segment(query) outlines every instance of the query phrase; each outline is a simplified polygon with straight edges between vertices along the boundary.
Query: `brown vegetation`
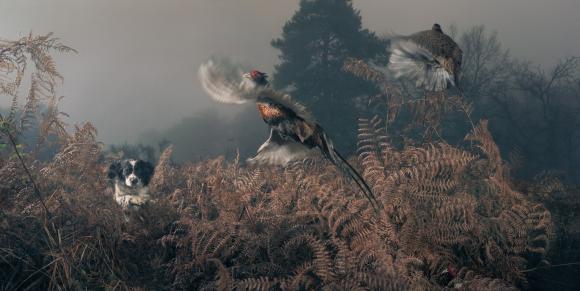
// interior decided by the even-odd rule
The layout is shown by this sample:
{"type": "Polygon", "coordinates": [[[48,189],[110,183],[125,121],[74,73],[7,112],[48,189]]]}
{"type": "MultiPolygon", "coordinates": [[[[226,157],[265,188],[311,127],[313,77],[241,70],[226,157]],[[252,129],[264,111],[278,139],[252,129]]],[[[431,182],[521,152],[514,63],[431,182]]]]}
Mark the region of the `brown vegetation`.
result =
{"type": "MultiPolygon", "coordinates": [[[[219,158],[176,166],[171,161],[172,146],[167,148],[159,160],[151,187],[155,199],[139,211],[130,213],[128,223],[120,206],[115,203],[104,171],[110,161],[96,137],[96,129],[89,123],[76,127],[72,134],[56,130],[61,122],[56,115],[46,115],[53,130],[40,130],[41,140],[47,140],[50,133],[58,135],[59,152],[47,161],[38,161],[33,152],[18,158],[18,147],[2,149],[0,162],[0,290],[108,289],[113,290],[309,290],[314,289],[337,290],[415,290],[455,288],[474,290],[508,290],[527,287],[529,271],[544,268],[555,233],[551,214],[542,203],[559,185],[553,181],[518,189],[510,180],[510,165],[503,160],[484,120],[474,126],[463,147],[454,147],[444,143],[407,144],[403,147],[395,146],[379,117],[359,121],[359,158],[353,160],[385,208],[378,215],[363,196],[328,163],[321,159],[296,162],[287,167],[247,167],[237,158],[232,161],[219,158]],[[41,195],[35,192],[32,181],[37,183],[41,195]]],[[[2,138],[19,136],[14,126],[17,114],[3,119],[2,138]]]]}
{"type": "Polygon", "coordinates": [[[0,240],[3,289],[33,288],[208,289],[344,289],[351,288],[399,290],[444,287],[480,288],[526,286],[526,277],[522,271],[543,262],[553,235],[550,212],[513,189],[508,180],[507,170],[483,121],[468,137],[479,149],[476,153],[437,143],[398,150],[390,146],[387,138],[382,132],[377,118],[360,122],[360,164],[363,174],[384,205],[384,211],[377,215],[351,184],[347,184],[331,165],[319,160],[296,163],[286,168],[249,168],[241,166],[238,160],[226,161],[222,158],[180,166],[170,165],[170,148],[162,155],[153,184],[156,200],[125,223],[120,207],[114,203],[103,172],[106,167],[91,124],[78,127],[53,160],[45,164],[35,163],[33,171],[41,189],[48,197],[45,202],[53,216],[48,219],[14,159],[2,159],[3,198],[0,240]]]}

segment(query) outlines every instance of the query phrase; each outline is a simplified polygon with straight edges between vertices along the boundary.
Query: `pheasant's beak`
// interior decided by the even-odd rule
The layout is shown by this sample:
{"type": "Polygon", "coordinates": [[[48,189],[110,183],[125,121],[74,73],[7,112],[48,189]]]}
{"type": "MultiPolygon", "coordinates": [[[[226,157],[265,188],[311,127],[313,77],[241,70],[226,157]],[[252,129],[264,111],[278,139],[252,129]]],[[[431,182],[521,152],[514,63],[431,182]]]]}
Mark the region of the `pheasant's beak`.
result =
{"type": "Polygon", "coordinates": [[[242,77],[246,78],[251,79],[251,74],[249,73],[244,73],[243,72],[242,77]]]}

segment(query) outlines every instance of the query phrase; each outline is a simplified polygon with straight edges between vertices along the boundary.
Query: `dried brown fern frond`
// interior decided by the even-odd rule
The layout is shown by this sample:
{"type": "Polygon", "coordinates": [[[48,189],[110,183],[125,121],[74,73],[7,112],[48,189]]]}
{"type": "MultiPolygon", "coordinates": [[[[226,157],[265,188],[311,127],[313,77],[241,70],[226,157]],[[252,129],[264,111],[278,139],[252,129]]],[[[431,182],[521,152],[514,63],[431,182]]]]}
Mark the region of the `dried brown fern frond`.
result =
{"type": "Polygon", "coordinates": [[[488,128],[488,120],[481,120],[478,125],[474,128],[472,132],[465,137],[465,140],[476,142],[478,143],[477,146],[487,157],[497,177],[503,178],[505,173],[505,167],[503,163],[499,149],[497,145],[494,141],[491,133],[488,128]]]}
{"type": "Polygon", "coordinates": [[[61,141],[65,140],[68,136],[66,129],[67,124],[62,120],[62,116],[69,117],[66,113],[61,112],[58,107],[58,104],[63,97],[52,96],[48,100],[46,110],[43,115],[39,128],[39,134],[37,144],[37,148],[39,148],[47,141],[49,136],[52,134],[59,138],[56,140],[61,141]]]}
{"type": "Polygon", "coordinates": [[[508,283],[500,279],[495,279],[493,278],[476,276],[472,279],[464,282],[454,282],[452,286],[459,288],[465,288],[466,290],[483,291],[491,290],[504,291],[515,291],[519,289],[508,283]]]}
{"type": "Polygon", "coordinates": [[[15,56],[11,55],[9,51],[4,49],[0,55],[0,94],[5,95],[16,97],[18,96],[18,88],[20,87],[24,74],[24,67],[18,64],[16,60],[15,56]]]}
{"type": "Polygon", "coordinates": [[[31,83],[28,95],[27,95],[24,107],[22,111],[22,115],[20,123],[20,128],[24,131],[31,126],[37,121],[38,107],[41,102],[38,95],[38,91],[40,90],[39,86],[39,82],[37,78],[33,75],[31,79],[31,83]]]}
{"type": "Polygon", "coordinates": [[[501,226],[505,228],[503,232],[506,236],[507,242],[511,249],[509,250],[516,254],[523,254],[528,253],[532,255],[536,255],[542,258],[546,255],[550,240],[554,237],[553,228],[550,213],[542,206],[537,204],[531,205],[522,204],[512,206],[511,209],[506,209],[500,216],[501,226]]]}
{"type": "Polygon", "coordinates": [[[236,182],[236,187],[239,191],[244,192],[257,192],[261,191],[261,187],[263,182],[263,175],[262,170],[258,168],[250,172],[246,175],[242,175],[236,182]]]}
{"type": "MultiPolygon", "coordinates": [[[[380,119],[360,119],[359,158],[366,178],[377,193],[386,193],[381,198],[389,202],[383,218],[388,224],[389,234],[394,234],[397,240],[387,240],[395,243],[390,245],[397,247],[403,257],[416,258],[424,267],[414,268],[403,264],[398,266],[399,272],[406,272],[407,278],[419,286],[430,286],[424,277],[432,277],[434,281],[448,282],[442,272],[450,266],[464,267],[469,266],[478,277],[494,276],[512,285],[525,286],[526,279],[522,271],[530,263],[544,260],[544,255],[553,237],[551,227],[552,223],[549,213],[542,208],[527,206],[526,198],[513,187],[496,145],[484,121],[465,139],[475,141],[484,155],[480,157],[470,152],[444,144],[427,144],[421,147],[411,146],[398,150],[389,146],[380,119]],[[387,166],[385,157],[390,157],[392,162],[387,166]],[[523,221],[530,221],[529,225],[523,221]]],[[[373,236],[368,234],[365,228],[359,228],[362,239],[373,240],[373,236]]],[[[344,221],[350,221],[349,216],[344,216],[344,221]]]]}
{"type": "Polygon", "coordinates": [[[287,241],[283,248],[283,252],[288,260],[293,260],[292,250],[302,246],[305,247],[312,252],[311,270],[324,282],[329,281],[336,275],[332,273],[332,260],[326,246],[318,238],[308,235],[302,235],[287,241]]]}
{"type": "Polygon", "coordinates": [[[537,174],[533,177],[532,182],[528,182],[525,188],[525,192],[530,196],[537,201],[542,202],[552,202],[556,199],[557,195],[568,192],[567,188],[557,174],[549,172],[545,172],[537,174]]]}
{"type": "Polygon", "coordinates": [[[236,282],[236,288],[239,290],[252,290],[265,291],[270,290],[271,287],[277,284],[279,280],[275,279],[272,279],[268,277],[260,277],[258,278],[250,278],[242,280],[236,282]]]}
{"type": "Polygon", "coordinates": [[[65,182],[61,179],[64,176],[73,176],[76,178],[69,182],[77,184],[79,180],[90,179],[102,176],[97,165],[101,157],[102,143],[96,140],[97,130],[91,123],[86,123],[81,126],[75,126],[75,131],[72,135],[68,137],[59,153],[56,154],[50,165],[41,170],[44,176],[50,179],[53,178],[61,182],[65,182]]]}
{"type": "Polygon", "coordinates": [[[420,148],[410,147],[403,152],[402,161],[403,165],[399,170],[389,173],[386,179],[387,183],[399,183],[410,180],[421,182],[434,179],[458,179],[458,173],[462,172],[468,164],[476,159],[476,156],[464,151],[449,146],[445,144],[438,144],[436,145],[431,145],[427,148],[420,148]]]}
{"type": "Polygon", "coordinates": [[[473,197],[467,196],[459,198],[455,198],[446,203],[432,212],[431,217],[421,232],[432,244],[437,245],[449,246],[465,244],[468,240],[473,239],[475,228],[479,227],[475,210],[476,206],[476,201],[473,197]]]}
{"type": "Polygon", "coordinates": [[[172,184],[171,178],[175,176],[171,162],[171,158],[173,151],[173,145],[170,145],[165,148],[161,154],[155,167],[154,174],[150,182],[150,191],[155,194],[158,194],[159,191],[167,190],[168,186],[172,184]]]}
{"type": "Polygon", "coordinates": [[[379,83],[386,83],[386,79],[383,72],[371,67],[362,60],[353,58],[348,58],[344,63],[342,69],[355,75],[361,78],[379,83]]]}
{"type": "Polygon", "coordinates": [[[376,116],[370,120],[361,118],[359,122],[358,149],[358,157],[359,161],[362,166],[362,175],[369,184],[375,194],[383,199],[388,203],[394,198],[393,188],[386,179],[388,173],[399,168],[401,160],[401,156],[399,152],[393,149],[390,145],[380,118],[376,116]]]}
{"type": "MultiPolygon", "coordinates": [[[[359,283],[362,286],[366,289],[371,290],[387,290],[391,291],[400,290],[413,290],[410,283],[406,280],[397,275],[383,274],[377,274],[362,272],[357,272],[354,277],[359,283]]],[[[421,290],[417,288],[416,290],[421,290]]]]}
{"type": "Polygon", "coordinates": [[[228,270],[225,267],[221,261],[216,259],[211,259],[207,262],[210,262],[216,265],[218,270],[217,275],[217,279],[215,285],[216,290],[224,291],[228,290],[232,290],[234,286],[234,282],[232,277],[228,270]]]}
{"type": "Polygon", "coordinates": [[[0,95],[9,95],[13,97],[10,120],[17,132],[29,129],[30,125],[35,123],[39,114],[39,104],[44,100],[47,105],[47,112],[42,122],[39,141],[44,142],[51,129],[58,134],[64,133],[63,124],[59,118],[61,114],[57,108],[57,104],[60,99],[56,94],[56,85],[64,79],[57,69],[51,51],[64,52],[75,52],[75,50],[63,44],[50,33],[46,35],[35,36],[31,34],[16,41],[0,40],[0,95]],[[28,68],[30,69],[30,86],[22,109],[18,108],[18,92],[28,68]],[[19,119],[18,123],[15,119],[17,115],[19,119]],[[21,111],[18,115],[15,111],[21,111]],[[35,66],[32,69],[31,64],[35,66]]]}

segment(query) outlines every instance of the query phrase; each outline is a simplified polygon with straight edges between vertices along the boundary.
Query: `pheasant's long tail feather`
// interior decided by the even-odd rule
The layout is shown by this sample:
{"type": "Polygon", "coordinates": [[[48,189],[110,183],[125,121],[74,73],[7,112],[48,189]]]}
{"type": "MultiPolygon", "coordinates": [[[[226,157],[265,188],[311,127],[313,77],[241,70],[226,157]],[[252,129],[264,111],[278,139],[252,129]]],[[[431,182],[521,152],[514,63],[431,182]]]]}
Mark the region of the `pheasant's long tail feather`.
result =
{"type": "Polygon", "coordinates": [[[381,204],[377,200],[372,191],[366,182],[356,170],[334,149],[332,149],[333,153],[332,156],[336,157],[333,163],[337,166],[344,172],[348,174],[361,190],[365,196],[369,201],[372,207],[377,211],[381,208],[381,204]]]}
{"type": "Polygon", "coordinates": [[[321,143],[319,146],[324,156],[327,158],[345,174],[349,176],[357,185],[361,191],[368,200],[373,208],[377,211],[381,208],[381,204],[377,200],[372,191],[366,182],[362,177],[338,151],[334,147],[331,141],[321,129],[319,135],[319,139],[321,143]]]}

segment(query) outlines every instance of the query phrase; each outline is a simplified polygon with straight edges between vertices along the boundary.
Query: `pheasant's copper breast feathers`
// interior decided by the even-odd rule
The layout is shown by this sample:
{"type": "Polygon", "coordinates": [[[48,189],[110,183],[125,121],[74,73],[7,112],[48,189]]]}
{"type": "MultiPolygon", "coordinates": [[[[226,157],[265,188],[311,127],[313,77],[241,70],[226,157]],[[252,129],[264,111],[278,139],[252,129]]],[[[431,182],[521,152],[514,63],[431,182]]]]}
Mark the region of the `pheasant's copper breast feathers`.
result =
{"type": "Polygon", "coordinates": [[[257,105],[258,110],[261,116],[264,120],[268,120],[279,119],[284,118],[286,115],[283,111],[279,106],[274,106],[268,103],[258,102],[257,105]]]}
{"type": "Polygon", "coordinates": [[[266,103],[278,104],[281,108],[285,108],[294,113],[299,117],[307,121],[311,122],[315,122],[314,118],[307,108],[289,95],[274,90],[270,88],[264,88],[256,92],[258,101],[266,103]]]}

